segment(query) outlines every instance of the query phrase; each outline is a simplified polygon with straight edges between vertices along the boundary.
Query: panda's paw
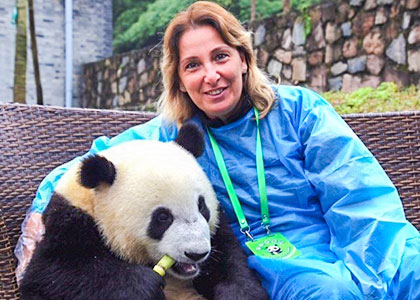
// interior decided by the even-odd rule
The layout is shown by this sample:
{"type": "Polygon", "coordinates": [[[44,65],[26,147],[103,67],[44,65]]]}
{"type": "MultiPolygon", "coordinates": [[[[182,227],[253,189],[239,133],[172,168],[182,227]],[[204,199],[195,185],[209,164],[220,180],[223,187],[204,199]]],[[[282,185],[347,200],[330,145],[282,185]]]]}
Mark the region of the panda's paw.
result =
{"type": "Polygon", "coordinates": [[[163,290],[166,284],[166,283],[163,277],[162,277],[152,270],[148,268],[145,268],[144,272],[143,272],[141,288],[143,297],[142,299],[149,300],[166,300],[163,290]]]}

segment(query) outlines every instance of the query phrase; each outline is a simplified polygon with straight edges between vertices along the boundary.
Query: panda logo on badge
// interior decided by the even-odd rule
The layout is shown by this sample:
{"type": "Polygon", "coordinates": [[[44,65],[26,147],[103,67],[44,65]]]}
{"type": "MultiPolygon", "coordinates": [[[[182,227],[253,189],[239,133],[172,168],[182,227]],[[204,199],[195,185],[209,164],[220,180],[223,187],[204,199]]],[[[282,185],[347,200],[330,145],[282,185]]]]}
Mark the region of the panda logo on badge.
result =
{"type": "Polygon", "coordinates": [[[267,246],[267,250],[270,254],[274,255],[278,255],[278,254],[282,253],[282,251],[281,247],[280,247],[276,244],[272,245],[268,247],[267,246]]]}

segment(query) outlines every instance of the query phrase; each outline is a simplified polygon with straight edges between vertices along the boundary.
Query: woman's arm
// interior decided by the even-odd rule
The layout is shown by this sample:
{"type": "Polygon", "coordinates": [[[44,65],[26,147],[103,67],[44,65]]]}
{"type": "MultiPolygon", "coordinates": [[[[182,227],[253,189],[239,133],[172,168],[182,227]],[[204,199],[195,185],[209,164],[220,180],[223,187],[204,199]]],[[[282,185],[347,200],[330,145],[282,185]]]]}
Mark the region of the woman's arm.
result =
{"type": "Polygon", "coordinates": [[[298,120],[299,124],[299,134],[301,138],[304,156],[304,167],[308,178],[317,191],[324,214],[324,218],[330,229],[331,237],[330,248],[346,265],[350,269],[363,293],[376,299],[382,299],[387,292],[387,287],[397,271],[404,250],[406,239],[415,233],[412,226],[407,222],[399,195],[395,187],[378,162],[349,127],[326,101],[314,92],[303,90],[302,97],[302,110],[298,120]]]}

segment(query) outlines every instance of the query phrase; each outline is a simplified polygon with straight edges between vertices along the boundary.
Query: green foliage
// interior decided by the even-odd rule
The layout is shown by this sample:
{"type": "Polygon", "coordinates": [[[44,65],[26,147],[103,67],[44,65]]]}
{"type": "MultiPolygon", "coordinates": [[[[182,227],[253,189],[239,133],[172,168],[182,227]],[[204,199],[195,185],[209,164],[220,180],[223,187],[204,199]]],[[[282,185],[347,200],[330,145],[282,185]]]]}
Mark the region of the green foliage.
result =
{"type": "Polygon", "coordinates": [[[378,112],[413,110],[420,110],[420,89],[414,86],[406,88],[399,88],[395,83],[389,82],[382,82],[377,89],[375,89],[368,87],[362,88],[352,93],[334,92],[329,92],[323,93],[323,96],[334,106],[338,113],[342,114],[355,113],[378,112]]]}
{"type": "MultiPolygon", "coordinates": [[[[281,12],[283,7],[283,0],[257,0],[256,7],[256,18],[259,19],[265,18],[270,16],[275,15],[281,12]]],[[[251,0],[240,0],[236,1],[236,5],[230,7],[230,11],[238,17],[240,21],[245,22],[250,19],[251,11],[251,0]]]]}
{"type": "Polygon", "coordinates": [[[291,0],[291,5],[292,9],[303,12],[304,11],[308,9],[312,6],[321,2],[323,0],[291,0]]]}
{"type": "Polygon", "coordinates": [[[306,38],[311,32],[312,30],[312,20],[309,14],[310,13],[305,12],[303,16],[304,24],[304,30],[306,38]]]}
{"type": "Polygon", "coordinates": [[[139,15],[136,21],[124,31],[114,36],[114,50],[117,52],[123,52],[135,48],[139,48],[153,36],[157,33],[162,32],[165,27],[176,14],[179,11],[184,9],[194,2],[193,0],[174,0],[170,1],[164,0],[157,0],[147,5],[147,9],[143,13],[139,15]]]}
{"type": "MultiPolygon", "coordinates": [[[[147,44],[154,43],[158,43],[162,36],[165,28],[171,19],[180,11],[192,4],[196,0],[114,0],[114,10],[113,14],[114,22],[114,39],[113,43],[115,53],[119,53],[142,47],[147,44]]],[[[247,22],[250,18],[251,0],[213,0],[227,9],[231,12],[242,22],[247,22]]],[[[256,18],[260,19],[279,14],[283,8],[283,0],[258,0],[256,10],[256,18]]],[[[298,10],[304,12],[305,32],[308,36],[312,29],[312,20],[307,12],[309,7],[320,2],[322,0],[291,0],[292,9],[298,10]]]]}

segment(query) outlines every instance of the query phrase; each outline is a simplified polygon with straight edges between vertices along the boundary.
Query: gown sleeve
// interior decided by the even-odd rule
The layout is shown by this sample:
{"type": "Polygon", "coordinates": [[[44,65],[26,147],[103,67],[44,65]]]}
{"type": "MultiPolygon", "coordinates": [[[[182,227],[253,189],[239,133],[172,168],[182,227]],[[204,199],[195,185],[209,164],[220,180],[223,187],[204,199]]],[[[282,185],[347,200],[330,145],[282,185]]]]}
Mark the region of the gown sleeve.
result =
{"type": "Polygon", "coordinates": [[[22,233],[18,240],[14,253],[18,261],[18,265],[16,269],[16,276],[19,283],[24,270],[29,262],[38,241],[40,241],[44,232],[44,227],[42,221],[42,214],[46,208],[54,191],[54,189],[62,175],[73,165],[88,155],[91,155],[126,141],[137,139],[145,139],[165,141],[169,141],[175,139],[177,132],[176,125],[166,123],[160,116],[159,116],[143,124],[132,127],[112,138],[103,136],[94,140],[89,151],[83,155],[76,158],[62,165],[57,167],[46,176],[42,181],[39,186],[31,206],[28,211],[22,224],[22,233]]]}
{"type": "Polygon", "coordinates": [[[320,201],[325,220],[329,228],[331,237],[330,248],[345,264],[351,272],[367,299],[383,299],[387,293],[388,287],[397,270],[401,260],[410,226],[405,217],[403,207],[397,191],[393,184],[378,162],[350,128],[327,102],[319,95],[311,91],[302,88],[300,113],[296,115],[303,152],[305,174],[315,189],[320,201]]]}

